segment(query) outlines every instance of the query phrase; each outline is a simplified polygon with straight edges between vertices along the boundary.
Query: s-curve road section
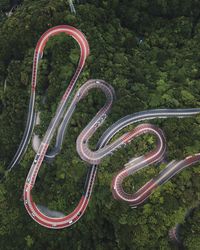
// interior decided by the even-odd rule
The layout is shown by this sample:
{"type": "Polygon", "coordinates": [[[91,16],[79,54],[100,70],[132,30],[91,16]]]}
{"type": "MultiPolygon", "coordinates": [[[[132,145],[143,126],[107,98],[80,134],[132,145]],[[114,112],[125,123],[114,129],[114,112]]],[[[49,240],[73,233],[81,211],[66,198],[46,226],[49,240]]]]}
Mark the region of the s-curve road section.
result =
{"type": "Polygon", "coordinates": [[[31,217],[38,223],[45,227],[57,229],[68,227],[78,221],[84,213],[89,202],[94,183],[98,165],[100,164],[103,158],[111,154],[115,151],[126,145],[137,137],[143,134],[150,134],[154,135],[157,141],[155,149],[141,156],[132,159],[124,165],[124,168],[117,173],[113,179],[111,188],[114,198],[126,202],[133,207],[143,203],[156,188],[164,183],[186,167],[190,166],[200,161],[200,153],[189,156],[183,160],[179,161],[174,160],[167,165],[165,169],[161,171],[159,175],[148,182],[135,193],[133,194],[126,193],[123,189],[122,184],[125,178],[146,167],[154,163],[159,162],[165,157],[166,147],[165,137],[162,130],[153,125],[147,123],[136,126],[133,130],[122,135],[114,141],[110,141],[119,131],[131,124],[153,119],[158,118],[183,118],[200,114],[200,108],[184,109],[159,109],[140,112],[126,116],[116,122],[105,131],[99,141],[96,150],[92,151],[89,147],[89,141],[95,132],[102,124],[110,111],[112,103],[115,97],[114,89],[105,81],[98,79],[89,80],[78,89],[70,104],[68,104],[77,80],[84,66],[86,59],[89,54],[89,45],[83,33],[75,28],[67,25],[61,25],[50,29],[42,35],[37,44],[34,55],[33,63],[31,92],[27,122],[25,132],[18,150],[13,159],[9,167],[10,170],[18,163],[26,149],[30,139],[34,125],[35,115],[34,107],[35,105],[35,93],[37,81],[38,63],[42,57],[45,46],[50,37],[54,36],[60,33],[64,33],[73,37],[78,43],[80,47],[80,57],[77,69],[65,92],[51,121],[33,161],[26,180],[24,188],[24,202],[26,209],[31,217]],[[78,136],[76,144],[77,152],[83,160],[91,164],[88,168],[88,172],[83,192],[79,202],[74,211],[67,215],[57,211],[52,211],[40,205],[35,204],[32,198],[31,192],[34,187],[38,172],[44,159],[53,160],[60,151],[65,133],[70,120],[79,102],[94,88],[98,88],[105,94],[106,100],[104,105],[78,136]],[[47,152],[51,140],[56,130],[58,130],[55,150],[51,152],[47,152]]]}

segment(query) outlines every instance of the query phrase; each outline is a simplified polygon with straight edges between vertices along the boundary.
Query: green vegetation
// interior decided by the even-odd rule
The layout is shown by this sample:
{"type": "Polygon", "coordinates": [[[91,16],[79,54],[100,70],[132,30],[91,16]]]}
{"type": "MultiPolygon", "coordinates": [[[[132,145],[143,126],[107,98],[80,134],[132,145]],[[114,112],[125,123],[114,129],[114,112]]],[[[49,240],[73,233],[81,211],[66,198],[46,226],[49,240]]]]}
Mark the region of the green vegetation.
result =
{"type": "MultiPolygon", "coordinates": [[[[96,143],[102,132],[110,125],[125,115],[139,111],[154,108],[167,108],[200,107],[200,2],[195,0],[154,0],[131,0],[82,1],[75,5],[77,14],[71,14],[66,0],[24,0],[19,8],[10,17],[0,16],[0,176],[4,173],[20,142],[25,125],[31,81],[32,60],[35,46],[41,34],[50,27],[60,24],[68,24],[76,27],[86,34],[91,50],[91,54],[77,84],[77,88],[90,78],[100,78],[106,80],[115,88],[117,97],[111,113],[104,126],[97,133],[92,143],[96,143]]],[[[198,165],[185,170],[154,193],[145,204],[136,209],[132,209],[125,204],[113,200],[110,188],[112,177],[131,157],[147,151],[152,142],[150,137],[140,139],[103,161],[100,166],[91,200],[84,216],[79,222],[70,228],[58,231],[45,229],[33,221],[26,212],[22,199],[23,185],[34,155],[31,144],[19,166],[8,174],[0,186],[0,249],[8,250],[29,249],[85,249],[109,250],[148,249],[174,249],[168,238],[168,230],[177,223],[183,221],[187,209],[196,205],[200,197],[200,169],[198,165]]],[[[79,106],[71,122],[61,153],[51,165],[44,164],[39,174],[34,191],[34,199],[39,203],[61,211],[71,211],[76,205],[80,197],[84,181],[87,165],[79,159],[75,149],[75,140],[80,132],[104,102],[104,97],[93,91],[79,106]]],[[[61,35],[49,41],[41,63],[38,81],[38,95],[37,106],[42,112],[42,123],[37,130],[43,134],[76,67],[79,54],[79,48],[72,38],[61,35]],[[42,104],[40,100],[46,92],[46,103],[42,104]]],[[[200,152],[200,116],[186,119],[165,119],[151,121],[163,129],[167,139],[168,148],[167,161],[174,159],[182,159],[192,153],[200,152]]],[[[191,221],[185,223],[181,235],[186,249],[200,249],[199,234],[199,212],[195,211],[191,221]]],[[[158,173],[162,167],[153,166],[128,179],[125,185],[128,190],[134,190],[158,173]]],[[[7,8],[5,0],[0,3],[0,8],[7,8]]]]}
{"type": "Polygon", "coordinates": [[[184,244],[187,249],[191,249],[198,250],[200,247],[200,237],[199,239],[200,230],[199,223],[200,219],[200,215],[199,206],[189,210],[184,223],[181,225],[180,229],[180,233],[179,233],[182,239],[183,237],[184,241],[184,244]]]}

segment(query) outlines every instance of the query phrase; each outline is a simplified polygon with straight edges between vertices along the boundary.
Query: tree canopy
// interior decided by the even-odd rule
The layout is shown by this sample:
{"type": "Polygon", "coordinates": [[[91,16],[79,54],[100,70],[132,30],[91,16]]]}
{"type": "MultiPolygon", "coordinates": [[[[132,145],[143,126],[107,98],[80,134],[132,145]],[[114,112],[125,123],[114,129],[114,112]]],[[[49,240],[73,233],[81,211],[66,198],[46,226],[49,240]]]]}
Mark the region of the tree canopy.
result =
{"type": "MultiPolygon", "coordinates": [[[[0,3],[0,75],[0,175],[3,175],[19,144],[24,130],[27,113],[30,90],[33,53],[38,39],[48,28],[61,24],[71,25],[81,30],[87,37],[91,51],[85,67],[78,81],[77,88],[90,78],[104,79],[114,87],[117,97],[111,112],[104,125],[96,134],[91,143],[95,145],[104,130],[120,118],[126,115],[143,110],[161,108],[188,108],[200,106],[200,22],[200,2],[195,0],[161,0],[151,1],[106,0],[102,1],[94,0],[75,2],[76,15],[71,14],[67,0],[23,0],[18,8],[8,17],[4,14],[10,2],[5,0],[0,3]]],[[[57,231],[44,228],[33,221],[26,212],[22,199],[23,186],[34,155],[30,144],[20,164],[7,175],[0,184],[0,244],[2,249],[78,249],[117,250],[140,249],[174,249],[168,238],[168,230],[177,223],[183,222],[181,236],[185,249],[199,249],[199,213],[196,209],[191,218],[184,221],[186,211],[191,207],[196,206],[200,198],[200,164],[185,170],[161,187],[142,205],[135,209],[113,199],[110,189],[111,182],[114,175],[130,158],[145,153],[153,143],[153,139],[147,136],[138,139],[127,147],[118,151],[111,157],[105,158],[99,167],[94,189],[89,205],[82,219],[72,227],[57,231]]],[[[51,165],[44,163],[38,177],[33,197],[37,202],[56,210],[69,212],[76,206],[81,194],[86,173],[87,164],[81,161],[76,152],[75,142],[78,135],[104,103],[104,96],[94,91],[78,105],[66,135],[62,151],[51,165]]],[[[37,109],[41,111],[41,125],[35,128],[39,134],[43,135],[56,109],[57,105],[75,70],[79,56],[79,48],[72,38],[62,34],[49,40],[39,69],[37,93],[37,109]],[[41,101],[45,95],[46,102],[41,101]]],[[[162,128],[166,136],[168,149],[166,160],[168,162],[174,159],[182,159],[191,154],[200,152],[200,116],[190,118],[156,119],[151,122],[162,128]]],[[[152,166],[127,179],[124,188],[133,192],[151,178],[157,175],[166,164],[159,166],[152,166]]]]}

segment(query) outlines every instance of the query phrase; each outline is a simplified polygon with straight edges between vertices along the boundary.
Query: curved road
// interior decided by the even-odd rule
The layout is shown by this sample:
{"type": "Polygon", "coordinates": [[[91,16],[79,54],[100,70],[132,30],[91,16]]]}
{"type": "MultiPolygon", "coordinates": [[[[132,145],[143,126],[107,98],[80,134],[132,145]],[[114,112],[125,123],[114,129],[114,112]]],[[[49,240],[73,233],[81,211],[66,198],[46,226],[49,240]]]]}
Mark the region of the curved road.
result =
{"type": "Polygon", "coordinates": [[[123,189],[122,184],[125,178],[146,167],[154,163],[161,161],[164,157],[166,149],[165,137],[162,131],[154,125],[148,124],[143,124],[139,125],[129,132],[124,134],[114,141],[110,143],[113,136],[127,126],[131,124],[150,119],[175,117],[182,118],[195,115],[200,113],[200,109],[164,109],[150,110],[129,115],[119,120],[106,130],[100,139],[98,143],[96,151],[92,151],[89,147],[89,141],[97,129],[104,121],[111,108],[115,96],[113,88],[109,84],[102,80],[89,80],[78,90],[70,104],[68,102],[74,88],[79,75],[83,68],[87,57],[89,54],[89,45],[84,35],[78,30],[70,26],[62,25],[50,29],[42,35],[36,46],[33,63],[32,80],[32,86],[27,123],[23,138],[18,150],[9,166],[10,170],[18,163],[26,149],[30,139],[34,125],[35,117],[34,105],[35,103],[35,92],[37,80],[38,61],[42,58],[44,48],[49,38],[62,32],[72,36],[78,43],[80,47],[80,57],[78,67],[60,102],[55,115],[51,121],[32,164],[25,183],[24,192],[24,203],[27,210],[31,217],[37,222],[43,226],[56,229],[68,227],[76,222],[84,213],[90,198],[98,166],[103,158],[127,144],[140,135],[149,133],[154,135],[157,140],[156,148],[144,155],[133,159],[126,163],[123,169],[116,174],[112,182],[112,192],[115,199],[124,201],[134,207],[140,204],[149,197],[149,196],[156,188],[164,183],[186,167],[200,161],[200,154],[192,155],[181,161],[173,161],[167,165],[165,169],[161,171],[159,175],[148,182],[135,193],[133,194],[126,193],[123,189]],[[69,123],[71,117],[79,101],[85,97],[89,91],[94,88],[98,88],[106,95],[106,102],[94,117],[78,136],[76,145],[78,153],[83,160],[91,164],[89,168],[82,196],[75,210],[66,216],[59,212],[50,210],[40,205],[36,205],[32,198],[31,193],[35,183],[37,175],[44,158],[51,160],[58,154],[61,148],[65,132],[69,123]],[[57,128],[58,128],[56,146],[52,152],[47,152],[48,147],[57,128]],[[66,109],[67,103],[69,107],[66,109]]]}

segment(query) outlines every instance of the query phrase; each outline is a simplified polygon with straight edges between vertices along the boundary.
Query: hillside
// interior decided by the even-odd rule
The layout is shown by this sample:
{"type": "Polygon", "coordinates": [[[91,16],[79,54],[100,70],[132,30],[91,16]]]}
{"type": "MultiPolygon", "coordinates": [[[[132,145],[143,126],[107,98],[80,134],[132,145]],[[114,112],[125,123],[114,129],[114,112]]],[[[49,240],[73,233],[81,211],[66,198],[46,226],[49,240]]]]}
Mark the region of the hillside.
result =
{"type": "MultiPolygon", "coordinates": [[[[130,158],[146,153],[154,144],[154,139],[150,136],[143,136],[104,160],[100,164],[91,200],[84,216],[72,227],[61,230],[50,230],[42,227],[31,219],[24,208],[22,196],[24,183],[34,157],[34,152],[30,144],[20,164],[10,172],[4,174],[18,147],[25,128],[30,91],[33,55],[36,44],[43,32],[56,25],[65,24],[71,25],[81,30],[86,36],[90,46],[90,54],[85,67],[78,81],[77,88],[89,79],[103,79],[112,85],[116,92],[116,99],[111,112],[104,124],[96,133],[91,142],[93,148],[106,128],[126,115],[145,110],[163,108],[191,108],[200,107],[200,5],[199,1],[143,0],[80,1],[75,3],[76,15],[72,14],[66,0],[23,0],[10,17],[4,14],[9,8],[8,1],[4,0],[0,5],[2,11],[0,15],[0,155],[0,174],[3,179],[0,185],[0,249],[49,249],[119,250],[138,249],[175,249],[168,236],[169,229],[177,223],[183,223],[181,230],[181,239],[186,249],[193,250],[200,249],[200,218],[198,208],[184,221],[187,210],[198,205],[200,197],[200,163],[184,170],[157,190],[144,204],[133,210],[127,204],[121,203],[113,199],[110,187],[114,175],[130,158]]],[[[44,163],[38,177],[33,198],[40,204],[44,204],[50,208],[64,212],[73,210],[80,198],[83,188],[87,165],[79,157],[76,151],[76,138],[106,100],[101,93],[93,91],[79,104],[68,129],[62,150],[51,165],[44,163]]],[[[79,47],[73,39],[62,34],[49,40],[39,69],[37,95],[37,110],[41,110],[41,124],[34,129],[38,134],[43,135],[55,111],[59,101],[75,71],[79,56],[79,47]],[[45,103],[41,102],[45,95],[45,103]]],[[[164,131],[167,141],[167,154],[164,164],[149,167],[128,178],[124,184],[125,190],[134,192],[163,169],[167,162],[175,159],[180,160],[192,154],[200,152],[200,116],[186,118],[156,119],[149,122],[158,126],[164,131]]],[[[126,131],[135,126],[130,126],[126,131]]]]}

